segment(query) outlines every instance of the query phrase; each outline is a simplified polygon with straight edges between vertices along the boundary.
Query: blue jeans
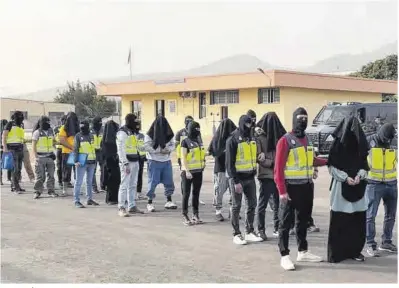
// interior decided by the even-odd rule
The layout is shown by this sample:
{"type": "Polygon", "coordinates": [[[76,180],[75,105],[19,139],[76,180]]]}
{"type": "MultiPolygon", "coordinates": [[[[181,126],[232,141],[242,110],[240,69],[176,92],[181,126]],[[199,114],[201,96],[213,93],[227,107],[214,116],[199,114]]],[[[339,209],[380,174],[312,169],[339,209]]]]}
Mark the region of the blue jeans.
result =
{"type": "Polygon", "coordinates": [[[161,162],[152,160],[148,160],[148,188],[147,197],[151,200],[155,198],[155,190],[158,184],[163,184],[165,189],[164,193],[166,197],[171,196],[174,192],[175,188],[173,180],[173,173],[171,161],[161,162]]]}
{"type": "Polygon", "coordinates": [[[368,184],[366,188],[366,195],[368,204],[367,217],[367,225],[366,240],[368,246],[376,247],[377,244],[374,239],[376,234],[375,223],[375,219],[381,199],[383,200],[384,208],[385,211],[383,227],[382,244],[388,243],[392,243],[392,233],[395,223],[396,212],[397,206],[397,185],[390,185],[383,183],[376,184],[368,184]]]}
{"type": "Polygon", "coordinates": [[[87,191],[86,196],[87,194],[87,200],[92,200],[92,187],[93,179],[95,168],[95,163],[91,164],[87,163],[84,167],[78,166],[80,167],[76,167],[76,179],[77,177],[74,187],[74,202],[80,202],[80,192],[82,184],[85,175],[86,173],[86,185],[87,191]]]}

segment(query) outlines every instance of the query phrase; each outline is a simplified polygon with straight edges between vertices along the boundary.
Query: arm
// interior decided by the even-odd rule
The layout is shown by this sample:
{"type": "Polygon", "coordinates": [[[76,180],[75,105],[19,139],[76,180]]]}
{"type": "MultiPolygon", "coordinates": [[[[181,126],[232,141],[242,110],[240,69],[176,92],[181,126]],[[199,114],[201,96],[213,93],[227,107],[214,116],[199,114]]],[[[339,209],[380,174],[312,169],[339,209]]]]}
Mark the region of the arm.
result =
{"type": "Polygon", "coordinates": [[[128,136],[127,135],[124,131],[118,131],[117,134],[116,141],[117,147],[117,151],[119,158],[120,162],[121,162],[125,165],[129,163],[129,162],[126,155],[125,146],[126,140],[128,136]]]}
{"type": "Polygon", "coordinates": [[[182,134],[181,130],[180,130],[176,133],[175,140],[175,145],[176,149],[177,147],[180,143],[181,134],[182,134]]]}
{"type": "Polygon", "coordinates": [[[336,180],[340,182],[346,182],[348,177],[348,175],[347,173],[332,166],[329,166],[329,172],[332,177],[336,180]]]}
{"type": "Polygon", "coordinates": [[[237,176],[237,172],[235,167],[236,159],[237,148],[237,144],[234,138],[234,135],[227,140],[226,147],[226,163],[225,161],[226,166],[226,170],[229,177],[233,179],[234,183],[237,184],[239,183],[239,180],[237,176]]]}
{"type": "Polygon", "coordinates": [[[320,158],[318,157],[314,157],[313,166],[315,167],[319,167],[327,165],[327,159],[320,158]]]}
{"type": "Polygon", "coordinates": [[[283,136],[278,142],[276,149],[276,153],[274,171],[274,178],[278,191],[280,195],[284,195],[287,194],[285,180],[285,176],[284,172],[286,165],[287,160],[289,151],[289,147],[287,141],[283,136]]]}
{"type": "Polygon", "coordinates": [[[37,129],[36,132],[35,130],[32,136],[32,146],[33,154],[35,157],[36,158],[38,157],[37,150],[37,142],[39,137],[39,133],[37,129]]]}
{"type": "Polygon", "coordinates": [[[273,155],[274,152],[266,152],[265,155],[265,160],[263,161],[263,165],[261,166],[268,168],[272,168],[274,164],[274,160],[273,155]]]}
{"type": "MultiPolygon", "coordinates": [[[[172,139],[166,144],[165,148],[169,153],[175,150],[175,145],[176,141],[175,143],[174,139],[172,139]]],[[[176,146],[177,148],[177,145],[176,146]]]]}
{"type": "Polygon", "coordinates": [[[366,170],[362,169],[360,169],[357,174],[357,177],[358,175],[360,179],[363,180],[367,177],[368,173],[366,170]]]}
{"type": "Polygon", "coordinates": [[[7,147],[6,140],[8,136],[9,130],[4,130],[2,134],[2,141],[3,151],[6,152],[8,151],[7,147]]]}
{"type": "Polygon", "coordinates": [[[78,159],[80,144],[80,140],[79,133],[75,135],[73,151],[74,153],[74,162],[77,163],[78,163],[78,159]]]}
{"type": "Polygon", "coordinates": [[[74,147],[70,145],[67,141],[67,137],[66,133],[64,129],[61,129],[59,134],[59,138],[60,144],[69,149],[73,150],[74,148],[74,147]]]}
{"type": "Polygon", "coordinates": [[[182,166],[182,170],[187,172],[189,171],[188,167],[187,158],[187,154],[188,152],[187,148],[183,147],[179,148],[181,149],[181,156],[182,166]]]}
{"type": "Polygon", "coordinates": [[[152,146],[153,146],[153,140],[147,135],[145,135],[144,142],[144,150],[147,152],[151,153],[155,153],[155,151],[152,146]]]}

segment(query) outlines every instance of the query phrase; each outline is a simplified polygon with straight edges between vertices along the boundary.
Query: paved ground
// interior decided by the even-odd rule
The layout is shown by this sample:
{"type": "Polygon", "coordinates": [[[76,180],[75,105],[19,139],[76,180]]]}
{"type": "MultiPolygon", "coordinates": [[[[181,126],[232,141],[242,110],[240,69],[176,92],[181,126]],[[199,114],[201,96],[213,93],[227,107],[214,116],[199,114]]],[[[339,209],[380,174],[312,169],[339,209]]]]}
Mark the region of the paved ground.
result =
{"type": "MultiPolygon", "coordinates": [[[[238,283],[287,282],[309,283],[326,282],[365,282],[397,282],[397,255],[385,255],[379,258],[368,258],[364,264],[350,261],[339,264],[320,263],[298,265],[296,272],[284,272],[280,267],[276,239],[271,239],[267,242],[237,247],[232,242],[230,222],[218,223],[213,219],[211,169],[208,167],[201,197],[208,204],[200,207],[202,216],[207,223],[200,226],[186,227],[181,224],[180,209],[173,211],[164,211],[163,204],[162,190],[158,188],[156,207],[161,208],[159,212],[126,218],[118,218],[115,206],[107,206],[104,202],[104,193],[95,197],[102,205],[96,208],[77,209],[73,207],[71,197],[54,199],[48,198],[33,200],[32,184],[24,182],[27,193],[19,196],[11,194],[9,184],[2,186],[1,197],[1,282],[10,282],[57,283],[61,282],[88,283],[134,283],[145,282],[216,283],[234,282],[238,283]]],[[[328,189],[329,179],[326,170],[321,170],[316,186],[314,214],[315,220],[322,232],[309,235],[308,239],[311,251],[326,258],[327,233],[329,217],[328,208],[328,189]]],[[[377,220],[377,229],[382,230],[382,205],[377,220]]],[[[295,237],[291,237],[292,257],[296,257],[295,237]]],[[[271,232],[271,211],[266,215],[269,223],[267,232],[271,232]]],[[[174,199],[180,207],[181,199],[179,191],[174,199]]],[[[140,202],[139,207],[145,209],[145,202],[140,202]]],[[[177,170],[175,174],[177,186],[179,186],[177,170]]]]}

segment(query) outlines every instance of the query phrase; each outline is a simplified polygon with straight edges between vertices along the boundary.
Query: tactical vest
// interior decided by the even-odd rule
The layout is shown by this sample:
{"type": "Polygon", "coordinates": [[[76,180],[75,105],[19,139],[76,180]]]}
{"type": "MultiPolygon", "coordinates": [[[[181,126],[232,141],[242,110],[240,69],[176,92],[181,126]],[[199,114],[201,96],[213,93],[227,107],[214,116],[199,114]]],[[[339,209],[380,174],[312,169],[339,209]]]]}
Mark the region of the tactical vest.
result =
{"type": "Polygon", "coordinates": [[[373,181],[380,182],[392,182],[397,180],[397,150],[393,149],[380,148],[376,147],[377,143],[375,139],[372,139],[370,143],[372,148],[369,152],[368,158],[368,162],[370,169],[368,173],[368,179],[373,181]]]}
{"type": "Polygon", "coordinates": [[[186,157],[188,169],[191,173],[200,172],[205,168],[205,148],[198,143],[191,140],[192,139],[186,138],[186,140],[185,140],[188,145],[190,151],[188,152],[186,157]]]}
{"type": "Polygon", "coordinates": [[[23,145],[25,133],[23,128],[15,125],[13,125],[7,136],[6,143],[7,145],[14,146],[18,146],[23,145]]]}
{"type": "Polygon", "coordinates": [[[125,132],[128,136],[125,142],[125,150],[127,159],[132,162],[136,161],[139,159],[139,155],[138,153],[139,149],[138,148],[139,144],[136,136],[132,131],[125,126],[124,126],[120,128],[120,132],[121,131],[125,132]]]}
{"type": "Polygon", "coordinates": [[[237,172],[240,173],[254,173],[256,170],[256,165],[257,153],[256,142],[252,140],[247,142],[239,136],[239,140],[237,149],[235,167],[237,172]]]}
{"type": "Polygon", "coordinates": [[[95,161],[96,159],[95,149],[93,145],[92,144],[93,140],[93,136],[91,134],[89,135],[84,135],[80,134],[80,142],[79,153],[82,154],[88,154],[87,161],[95,161]]]}
{"type": "Polygon", "coordinates": [[[39,129],[39,137],[36,144],[36,150],[38,155],[46,155],[44,156],[51,155],[53,152],[53,141],[54,135],[52,130],[51,129],[47,130],[47,135],[43,130],[39,129]]]}

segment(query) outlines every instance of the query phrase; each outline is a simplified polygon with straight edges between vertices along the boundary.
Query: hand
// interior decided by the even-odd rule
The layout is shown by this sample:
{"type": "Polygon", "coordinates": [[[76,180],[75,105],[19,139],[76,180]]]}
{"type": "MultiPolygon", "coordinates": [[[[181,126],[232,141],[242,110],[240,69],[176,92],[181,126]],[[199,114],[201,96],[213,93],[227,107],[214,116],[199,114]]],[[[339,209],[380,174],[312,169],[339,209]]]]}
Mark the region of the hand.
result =
{"type": "Polygon", "coordinates": [[[80,162],[76,162],[75,165],[76,167],[80,167],[80,165],[81,167],[80,162]]]}
{"type": "Polygon", "coordinates": [[[347,184],[353,186],[355,185],[355,180],[353,178],[349,177],[346,179],[347,184]]]}
{"type": "Polygon", "coordinates": [[[258,160],[260,161],[264,161],[265,159],[265,155],[262,151],[258,156],[258,160]]]}
{"type": "Polygon", "coordinates": [[[287,193],[279,195],[280,201],[281,202],[285,204],[289,201],[291,200],[288,194],[287,193]]]}
{"type": "Polygon", "coordinates": [[[243,189],[241,183],[238,183],[234,185],[234,189],[235,193],[241,194],[243,189]]]}
{"type": "Polygon", "coordinates": [[[3,145],[3,152],[5,153],[9,152],[6,144],[4,147],[3,145]]]}
{"type": "Polygon", "coordinates": [[[360,183],[360,177],[361,176],[357,175],[354,180],[355,184],[356,185],[360,183]]]}
{"type": "Polygon", "coordinates": [[[192,174],[188,171],[186,171],[185,176],[186,174],[186,179],[192,179],[193,178],[192,174]]]}
{"type": "Polygon", "coordinates": [[[314,170],[313,174],[313,178],[315,181],[318,177],[318,170],[314,170]]]}

